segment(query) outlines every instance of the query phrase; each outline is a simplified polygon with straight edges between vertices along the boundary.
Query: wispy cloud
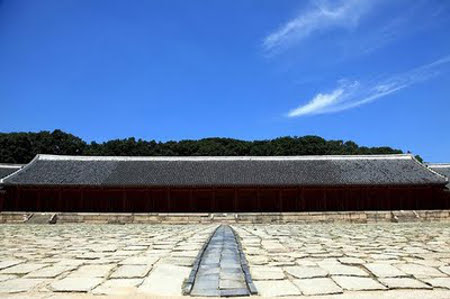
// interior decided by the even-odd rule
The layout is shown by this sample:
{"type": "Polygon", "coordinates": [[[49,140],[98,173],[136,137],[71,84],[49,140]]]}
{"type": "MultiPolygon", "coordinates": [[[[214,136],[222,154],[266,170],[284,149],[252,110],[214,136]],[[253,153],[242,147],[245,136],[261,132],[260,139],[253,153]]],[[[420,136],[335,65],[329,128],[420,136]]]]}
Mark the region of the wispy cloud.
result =
{"type": "Polygon", "coordinates": [[[391,76],[383,80],[376,80],[372,82],[365,83],[355,80],[339,80],[337,88],[330,92],[326,93],[319,93],[312,98],[309,102],[294,109],[288,112],[287,117],[297,117],[307,115],[330,113],[336,112],[356,107],[368,103],[396,92],[414,84],[425,81],[444,72],[450,63],[450,55],[433,62],[405,72],[391,76]]]}
{"type": "Polygon", "coordinates": [[[361,17],[367,12],[374,1],[366,0],[342,0],[336,3],[336,1],[317,1],[312,2],[311,8],[301,12],[297,17],[283,25],[277,30],[268,35],[263,42],[263,47],[268,53],[272,53],[282,49],[290,45],[295,42],[298,42],[315,32],[335,27],[350,29],[357,26],[361,17]]]}
{"type": "Polygon", "coordinates": [[[391,43],[396,42],[411,36],[425,32],[433,28],[439,28],[441,23],[447,18],[446,11],[444,4],[435,3],[431,4],[426,0],[418,0],[411,2],[403,2],[407,5],[400,5],[400,10],[395,1],[387,4],[385,8],[393,16],[387,17],[379,16],[369,22],[371,25],[366,27],[357,34],[345,40],[343,44],[347,55],[353,56],[360,55],[366,55],[384,47],[391,43]]]}

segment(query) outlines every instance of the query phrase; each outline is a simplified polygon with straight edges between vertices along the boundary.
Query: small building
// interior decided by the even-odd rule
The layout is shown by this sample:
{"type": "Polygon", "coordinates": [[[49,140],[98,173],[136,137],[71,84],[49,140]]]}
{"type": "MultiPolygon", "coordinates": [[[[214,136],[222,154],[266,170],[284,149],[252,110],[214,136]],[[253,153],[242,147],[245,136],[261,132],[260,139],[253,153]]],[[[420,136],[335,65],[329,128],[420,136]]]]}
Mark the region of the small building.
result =
{"type": "MultiPolygon", "coordinates": [[[[448,178],[450,178],[450,163],[431,163],[427,164],[427,166],[434,171],[443,175],[448,178]]],[[[447,189],[449,189],[450,191],[450,182],[448,182],[447,186],[446,184],[447,189]]]]}
{"type": "Polygon", "coordinates": [[[450,207],[450,199],[444,192],[448,179],[420,163],[411,155],[327,156],[243,157],[122,157],[38,155],[28,165],[0,181],[6,193],[1,203],[1,209],[6,211],[87,212],[272,212],[309,211],[446,209],[450,207]]]}
{"type": "Polygon", "coordinates": [[[24,166],[21,164],[4,164],[0,163],[0,179],[1,179],[21,169],[24,166]]]}
{"type": "MultiPolygon", "coordinates": [[[[23,165],[19,164],[6,164],[0,163],[0,180],[17,171],[21,169],[23,165]]],[[[6,193],[1,187],[1,184],[0,187],[0,212],[1,210],[1,203],[3,198],[5,197],[6,193]]]]}

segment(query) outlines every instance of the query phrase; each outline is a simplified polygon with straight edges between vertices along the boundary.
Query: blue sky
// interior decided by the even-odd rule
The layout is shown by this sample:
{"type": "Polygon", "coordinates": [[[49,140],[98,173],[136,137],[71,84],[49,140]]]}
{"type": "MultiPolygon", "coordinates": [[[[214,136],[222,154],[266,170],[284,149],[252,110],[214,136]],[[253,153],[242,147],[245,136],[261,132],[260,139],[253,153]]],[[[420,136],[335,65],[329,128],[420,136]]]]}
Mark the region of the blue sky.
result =
{"type": "Polygon", "coordinates": [[[62,129],[88,140],[101,141],[132,136],[163,141],[219,136],[251,140],[290,135],[318,135],[328,139],[353,140],[359,144],[369,146],[386,145],[420,154],[428,161],[450,161],[450,2],[445,0],[428,0],[268,1],[197,1],[31,0],[0,0],[0,132],[62,129]]]}

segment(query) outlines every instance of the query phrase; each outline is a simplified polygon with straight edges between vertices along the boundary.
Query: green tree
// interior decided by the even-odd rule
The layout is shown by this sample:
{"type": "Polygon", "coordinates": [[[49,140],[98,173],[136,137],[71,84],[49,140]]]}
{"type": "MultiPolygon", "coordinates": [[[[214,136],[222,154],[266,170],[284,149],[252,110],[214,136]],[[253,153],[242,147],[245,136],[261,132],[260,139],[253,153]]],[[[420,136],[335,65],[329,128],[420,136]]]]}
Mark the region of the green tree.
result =
{"type": "MultiPolygon", "coordinates": [[[[0,133],[0,161],[6,163],[27,163],[37,154],[82,155],[106,155],[129,156],[234,156],[245,156],[252,155],[256,156],[283,155],[315,155],[396,154],[402,153],[402,151],[388,147],[372,147],[358,146],[354,141],[332,140],[326,140],[318,136],[286,136],[268,140],[259,140],[249,141],[226,138],[208,138],[197,140],[189,140],[158,142],[154,140],[148,141],[132,137],[123,139],[116,139],[98,143],[94,141],[89,144],[77,137],[59,130],[53,132],[45,131],[37,132],[0,133]]],[[[422,161],[419,155],[417,160],[422,161]]]]}

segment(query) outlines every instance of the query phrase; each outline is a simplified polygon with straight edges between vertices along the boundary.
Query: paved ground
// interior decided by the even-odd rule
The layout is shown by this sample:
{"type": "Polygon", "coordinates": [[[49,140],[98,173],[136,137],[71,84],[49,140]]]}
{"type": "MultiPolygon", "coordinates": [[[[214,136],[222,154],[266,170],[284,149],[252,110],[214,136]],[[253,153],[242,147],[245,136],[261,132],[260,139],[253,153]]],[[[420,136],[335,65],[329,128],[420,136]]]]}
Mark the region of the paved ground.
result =
{"type": "Polygon", "coordinates": [[[36,296],[50,296],[59,292],[87,292],[100,295],[115,295],[135,293],[162,295],[181,295],[182,282],[188,277],[195,257],[216,226],[197,226],[189,225],[179,226],[131,225],[0,225],[0,297],[6,294],[27,292],[36,296]]]}
{"type": "MultiPolygon", "coordinates": [[[[325,294],[336,298],[380,298],[450,298],[450,224],[411,223],[407,224],[370,224],[254,225],[232,225],[241,240],[255,284],[261,296],[292,296],[325,294]]],[[[199,250],[217,226],[185,225],[180,226],[160,225],[79,225],[0,225],[0,297],[41,298],[65,298],[107,295],[152,295],[175,296],[181,295],[182,283],[188,277],[199,250]]]]}
{"type": "MultiPolygon", "coordinates": [[[[344,294],[350,296],[352,292],[371,291],[384,291],[395,289],[405,289],[417,296],[416,289],[424,290],[428,289],[443,290],[444,297],[450,298],[450,291],[444,291],[450,288],[450,224],[407,223],[409,224],[388,224],[376,225],[372,224],[356,225],[344,224],[334,225],[330,224],[300,225],[275,225],[257,226],[243,225],[233,226],[240,236],[243,248],[250,266],[252,277],[261,296],[284,296],[344,294]]],[[[441,291],[433,293],[437,296],[441,291]]]]}

